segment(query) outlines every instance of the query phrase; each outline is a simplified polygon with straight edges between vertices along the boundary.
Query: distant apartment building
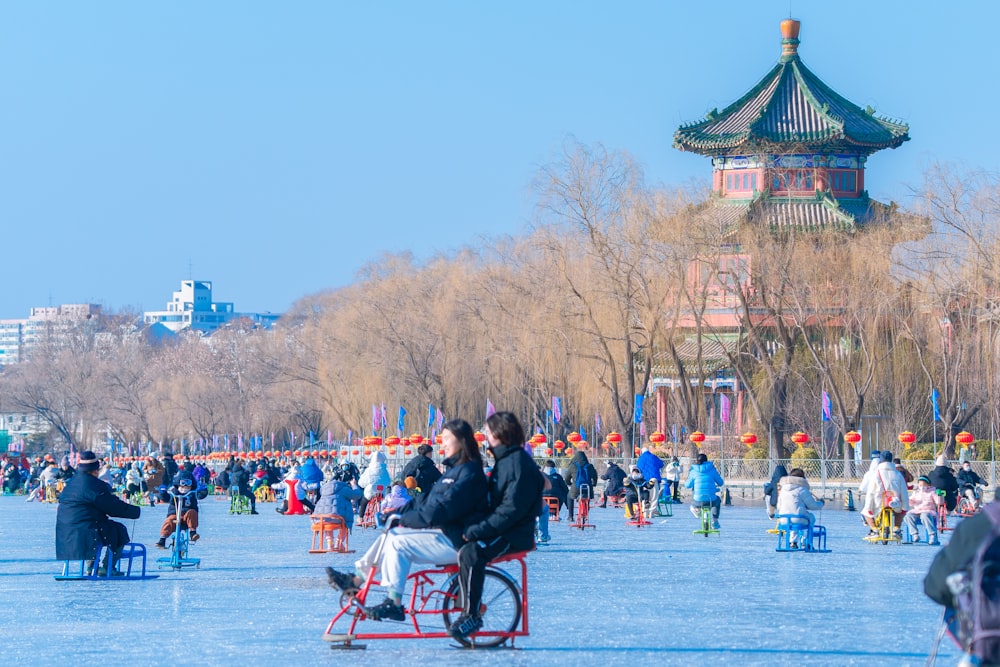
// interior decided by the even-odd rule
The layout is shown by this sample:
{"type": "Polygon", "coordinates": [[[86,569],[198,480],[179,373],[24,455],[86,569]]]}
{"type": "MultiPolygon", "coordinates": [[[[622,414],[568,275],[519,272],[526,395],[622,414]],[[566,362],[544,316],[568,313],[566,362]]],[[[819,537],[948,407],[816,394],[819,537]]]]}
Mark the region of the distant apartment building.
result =
{"type": "Polygon", "coordinates": [[[32,351],[43,345],[61,347],[68,343],[70,336],[74,333],[95,329],[101,312],[101,306],[96,304],[64,304],[59,306],[37,307],[31,309],[29,317],[25,319],[10,319],[0,320],[0,366],[18,363],[29,357],[32,351]]]}
{"type": "Polygon", "coordinates": [[[232,302],[212,302],[212,282],[201,280],[182,280],[180,290],[173,292],[173,297],[164,311],[144,311],[144,324],[150,326],[159,324],[175,333],[188,329],[208,334],[237,319],[246,319],[252,321],[257,327],[270,328],[278,319],[280,314],[264,313],[236,313],[232,302]]]}

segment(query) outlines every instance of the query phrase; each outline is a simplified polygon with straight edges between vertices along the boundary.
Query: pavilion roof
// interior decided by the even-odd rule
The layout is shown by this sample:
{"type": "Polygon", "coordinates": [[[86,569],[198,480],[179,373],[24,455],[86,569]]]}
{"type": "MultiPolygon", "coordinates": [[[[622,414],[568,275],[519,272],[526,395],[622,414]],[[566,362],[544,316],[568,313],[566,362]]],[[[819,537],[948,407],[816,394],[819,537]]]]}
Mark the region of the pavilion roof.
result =
{"type": "Polygon", "coordinates": [[[851,231],[884,220],[893,207],[864,196],[856,199],[836,199],[828,193],[817,193],[815,197],[808,199],[792,199],[762,195],[746,200],[729,200],[721,198],[713,198],[701,206],[703,211],[715,217],[726,231],[734,231],[744,223],[767,226],[776,231],[812,232],[833,229],[851,231]]]}
{"type": "Polygon", "coordinates": [[[885,148],[895,148],[909,139],[907,124],[876,115],[871,107],[861,108],[835,92],[801,62],[797,52],[799,21],[787,20],[782,23],[783,53],[778,63],[751,89],[739,99],[720,112],[713,109],[704,119],[683,125],[674,133],[674,146],[679,149],[712,156],[724,154],[761,152],[757,148],[774,152],[776,145],[794,145],[803,150],[849,150],[867,155],[885,148]]]}

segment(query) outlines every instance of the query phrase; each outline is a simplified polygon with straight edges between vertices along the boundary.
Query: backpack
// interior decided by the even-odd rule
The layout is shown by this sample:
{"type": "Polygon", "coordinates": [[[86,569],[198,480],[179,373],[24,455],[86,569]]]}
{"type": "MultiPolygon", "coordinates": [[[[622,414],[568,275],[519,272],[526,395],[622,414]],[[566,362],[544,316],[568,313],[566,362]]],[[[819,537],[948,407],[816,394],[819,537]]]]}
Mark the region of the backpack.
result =
{"type": "Polygon", "coordinates": [[[574,483],[579,491],[585,486],[590,488],[590,493],[593,494],[590,472],[593,468],[592,464],[588,463],[582,463],[577,465],[577,470],[574,483]]]}
{"type": "Polygon", "coordinates": [[[1000,537],[1000,503],[990,503],[982,509],[988,516],[992,524],[991,530],[977,550],[975,555],[966,568],[949,576],[947,581],[955,596],[955,638],[966,652],[976,655],[986,664],[1000,664],[1000,562],[984,558],[1000,537]]]}

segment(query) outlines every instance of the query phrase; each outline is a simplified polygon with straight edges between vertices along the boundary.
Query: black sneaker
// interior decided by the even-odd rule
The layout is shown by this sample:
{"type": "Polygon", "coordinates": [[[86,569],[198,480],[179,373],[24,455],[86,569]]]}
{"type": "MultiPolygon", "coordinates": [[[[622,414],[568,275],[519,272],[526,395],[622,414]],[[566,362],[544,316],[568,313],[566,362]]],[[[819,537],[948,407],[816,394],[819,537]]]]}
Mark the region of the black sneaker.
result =
{"type": "Polygon", "coordinates": [[[372,620],[380,621],[383,620],[390,620],[401,621],[405,620],[405,616],[403,607],[387,598],[379,604],[373,607],[366,609],[366,615],[372,620]]]}
{"type": "Polygon", "coordinates": [[[253,509],[252,509],[250,513],[252,515],[257,515],[260,513],[253,509]]]}
{"type": "Polygon", "coordinates": [[[200,535],[195,531],[191,531],[189,535],[189,538],[190,542],[196,542],[200,539],[200,535]]]}
{"type": "Polygon", "coordinates": [[[351,574],[337,571],[328,566],[326,572],[328,579],[328,583],[333,587],[347,594],[354,594],[360,589],[354,582],[355,577],[351,574]]]}
{"type": "Polygon", "coordinates": [[[463,613],[450,627],[448,631],[450,635],[457,640],[461,640],[466,638],[471,634],[482,628],[483,622],[480,616],[463,613]]]}
{"type": "Polygon", "coordinates": [[[161,538],[156,542],[155,546],[160,549],[164,549],[166,548],[165,541],[166,538],[161,538]]]}

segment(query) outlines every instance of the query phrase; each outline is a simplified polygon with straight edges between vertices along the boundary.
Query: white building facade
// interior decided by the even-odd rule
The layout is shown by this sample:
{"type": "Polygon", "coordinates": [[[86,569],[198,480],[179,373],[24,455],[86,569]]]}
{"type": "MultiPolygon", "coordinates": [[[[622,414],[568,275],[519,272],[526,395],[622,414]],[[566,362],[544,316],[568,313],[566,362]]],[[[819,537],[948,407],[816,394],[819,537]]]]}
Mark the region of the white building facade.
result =
{"type": "Polygon", "coordinates": [[[260,328],[270,328],[279,318],[280,314],[264,313],[236,313],[232,302],[212,302],[212,282],[203,280],[182,280],[180,290],[173,292],[173,299],[167,303],[166,311],[145,311],[143,317],[145,326],[160,324],[175,333],[189,329],[209,334],[230,322],[239,319],[248,319],[260,328]]]}

